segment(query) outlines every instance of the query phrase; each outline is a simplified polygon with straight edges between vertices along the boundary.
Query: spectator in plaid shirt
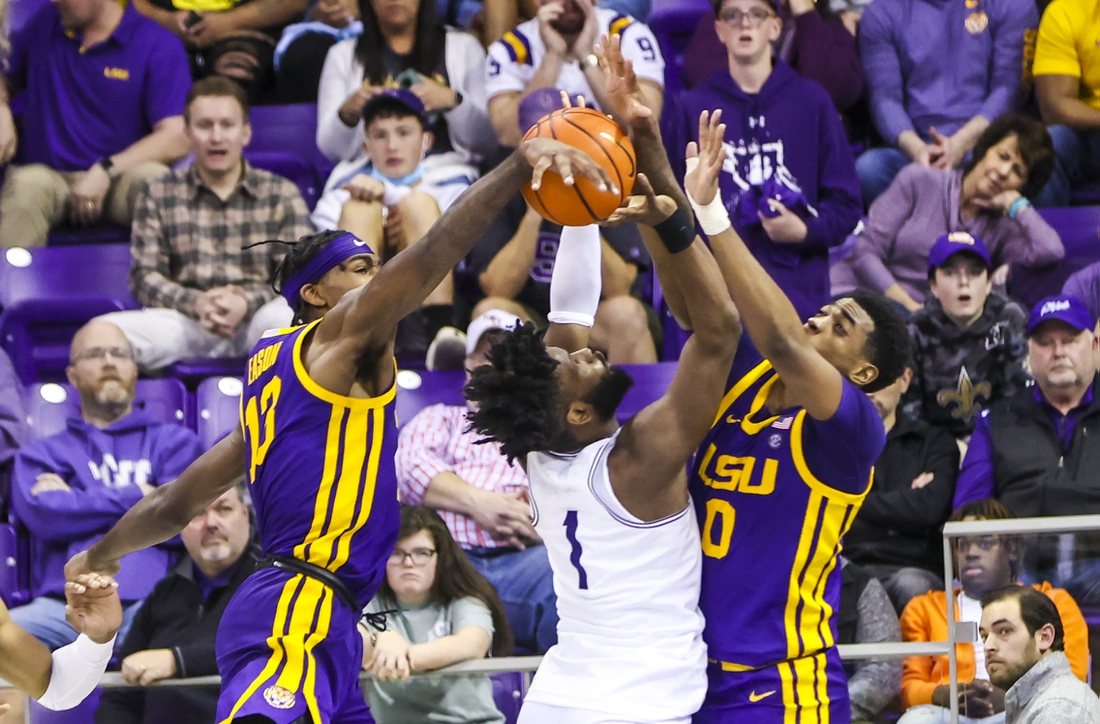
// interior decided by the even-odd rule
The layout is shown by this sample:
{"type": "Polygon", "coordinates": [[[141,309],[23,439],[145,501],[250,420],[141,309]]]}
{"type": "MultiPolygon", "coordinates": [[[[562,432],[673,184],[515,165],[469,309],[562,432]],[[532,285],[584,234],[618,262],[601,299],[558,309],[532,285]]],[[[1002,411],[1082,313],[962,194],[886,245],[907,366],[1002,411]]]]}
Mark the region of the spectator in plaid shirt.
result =
{"type": "MultiPolygon", "coordinates": [[[[481,435],[467,429],[466,407],[439,404],[421,410],[401,431],[395,460],[401,502],[412,505],[426,504],[437,509],[454,537],[477,569],[498,589],[518,647],[542,653],[557,641],[557,611],[551,571],[546,551],[532,525],[527,476],[519,465],[510,465],[497,443],[477,444],[481,435]]],[[[468,327],[466,373],[488,362],[487,353],[503,332],[521,322],[517,316],[492,309],[474,320],[468,327]]]]}
{"type": "Polygon", "coordinates": [[[183,120],[195,162],[190,168],[177,170],[149,182],[136,210],[132,236],[131,291],[144,310],[112,313],[105,318],[120,327],[133,346],[136,362],[144,369],[158,369],[186,357],[244,357],[266,329],[289,326],[293,315],[286,303],[268,284],[287,249],[279,243],[248,247],[270,239],[294,240],[313,232],[307,207],[294,184],[285,178],[251,167],[241,156],[251,136],[247,98],[240,86],[227,78],[213,77],[196,82],[187,97],[183,120]]]}

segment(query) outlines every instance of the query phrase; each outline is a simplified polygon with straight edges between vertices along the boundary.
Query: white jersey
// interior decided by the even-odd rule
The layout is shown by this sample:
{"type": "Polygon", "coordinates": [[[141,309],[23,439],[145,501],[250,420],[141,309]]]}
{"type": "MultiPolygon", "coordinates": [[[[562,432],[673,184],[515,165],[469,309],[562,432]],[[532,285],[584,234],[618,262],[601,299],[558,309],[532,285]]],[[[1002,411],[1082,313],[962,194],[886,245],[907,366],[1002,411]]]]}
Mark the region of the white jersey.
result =
{"type": "MultiPolygon", "coordinates": [[[[490,100],[497,94],[523,91],[537,71],[546,52],[539,28],[539,20],[535,18],[519,25],[490,46],[486,63],[486,97],[490,100]]],[[[601,33],[611,34],[620,33],[622,40],[622,53],[625,59],[632,60],[637,77],[664,86],[664,64],[657,42],[648,26],[630,17],[598,6],[595,10],[601,33]]],[[[578,62],[574,61],[563,65],[554,86],[569,93],[571,98],[583,95],[591,107],[598,107],[597,100],[578,62]]]]}
{"type": "Polygon", "coordinates": [[[702,637],[704,619],[698,607],[701,570],[701,549],[699,529],[692,504],[672,516],[645,523],[627,511],[613,493],[606,464],[618,434],[571,454],[529,453],[527,465],[536,530],[544,540],[553,572],[559,619],[558,642],[546,654],[525,700],[548,705],[610,713],[639,722],[658,722],[688,717],[700,708],[707,690],[706,647],[702,637]]]}

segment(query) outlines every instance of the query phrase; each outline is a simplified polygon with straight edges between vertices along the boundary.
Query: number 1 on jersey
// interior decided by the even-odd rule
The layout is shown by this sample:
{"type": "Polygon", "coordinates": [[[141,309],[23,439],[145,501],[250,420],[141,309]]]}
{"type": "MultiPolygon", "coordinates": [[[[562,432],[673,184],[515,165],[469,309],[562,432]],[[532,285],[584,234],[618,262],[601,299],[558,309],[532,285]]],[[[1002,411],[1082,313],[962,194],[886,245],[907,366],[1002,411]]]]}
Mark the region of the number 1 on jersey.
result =
{"type": "Polygon", "coordinates": [[[570,561],[578,572],[579,582],[579,588],[583,590],[588,589],[586,572],[581,564],[582,547],[577,538],[578,514],[577,510],[568,510],[564,522],[566,530],[566,536],[571,545],[570,561]]]}

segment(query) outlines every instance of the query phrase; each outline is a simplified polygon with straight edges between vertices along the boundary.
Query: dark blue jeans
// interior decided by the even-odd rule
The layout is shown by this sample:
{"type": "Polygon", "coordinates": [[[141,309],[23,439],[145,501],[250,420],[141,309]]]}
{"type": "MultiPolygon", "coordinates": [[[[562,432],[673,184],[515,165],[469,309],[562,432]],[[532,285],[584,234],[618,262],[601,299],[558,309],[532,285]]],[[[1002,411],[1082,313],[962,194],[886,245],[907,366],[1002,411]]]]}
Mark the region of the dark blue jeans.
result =
{"type": "Polygon", "coordinates": [[[472,548],[465,551],[475,567],[497,588],[511,626],[517,647],[541,654],[557,642],[557,614],[552,572],[545,547],[540,545],[521,551],[510,548],[472,548]]]}

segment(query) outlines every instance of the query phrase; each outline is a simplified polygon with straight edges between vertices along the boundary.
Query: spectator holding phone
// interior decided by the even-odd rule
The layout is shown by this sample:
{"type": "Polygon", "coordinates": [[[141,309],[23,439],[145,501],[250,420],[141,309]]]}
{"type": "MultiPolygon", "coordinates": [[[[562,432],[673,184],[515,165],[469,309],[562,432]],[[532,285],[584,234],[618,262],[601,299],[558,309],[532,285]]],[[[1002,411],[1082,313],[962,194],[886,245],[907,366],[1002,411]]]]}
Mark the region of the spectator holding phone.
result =
{"type": "Polygon", "coordinates": [[[423,104],[434,139],[431,154],[448,154],[447,161],[457,167],[456,172],[477,172],[469,166],[496,148],[496,140],[488,120],[484,85],[482,81],[485,54],[479,42],[469,34],[437,25],[433,0],[360,0],[359,13],[363,27],[362,35],[335,43],[324,58],[317,97],[318,109],[317,145],[332,162],[361,159],[365,128],[361,113],[366,102],[386,88],[406,87],[423,104]]]}

